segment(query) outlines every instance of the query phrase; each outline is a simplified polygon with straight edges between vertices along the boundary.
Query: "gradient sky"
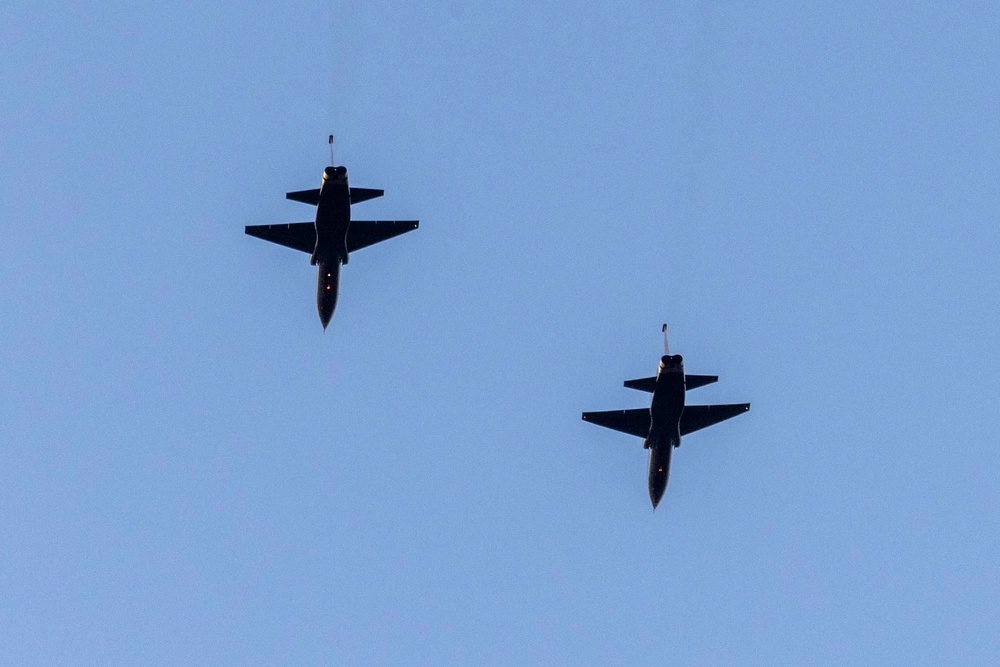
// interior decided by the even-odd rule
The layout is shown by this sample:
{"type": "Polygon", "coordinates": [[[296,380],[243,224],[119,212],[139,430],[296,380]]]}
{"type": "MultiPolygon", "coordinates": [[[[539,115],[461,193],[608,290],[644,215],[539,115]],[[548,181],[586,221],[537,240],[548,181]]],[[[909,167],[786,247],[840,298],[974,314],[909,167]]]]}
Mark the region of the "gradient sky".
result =
{"type": "Polygon", "coordinates": [[[569,665],[992,664],[1000,652],[1000,409],[1000,259],[1000,10],[996,3],[816,2],[439,2],[159,3],[11,1],[0,6],[0,663],[24,665],[564,664],[569,665]],[[318,187],[330,131],[354,186],[385,188],[386,197],[355,207],[356,218],[420,218],[420,230],[356,254],[343,272],[340,305],[326,334],[314,310],[314,272],[305,255],[245,236],[243,225],[311,220],[313,209],[284,199],[285,191],[318,187]],[[750,413],[684,439],[661,508],[650,511],[641,440],[581,422],[580,411],[643,407],[649,398],[620,384],[655,372],[665,320],[690,372],[722,376],[688,398],[693,403],[753,402],[750,413]]]}

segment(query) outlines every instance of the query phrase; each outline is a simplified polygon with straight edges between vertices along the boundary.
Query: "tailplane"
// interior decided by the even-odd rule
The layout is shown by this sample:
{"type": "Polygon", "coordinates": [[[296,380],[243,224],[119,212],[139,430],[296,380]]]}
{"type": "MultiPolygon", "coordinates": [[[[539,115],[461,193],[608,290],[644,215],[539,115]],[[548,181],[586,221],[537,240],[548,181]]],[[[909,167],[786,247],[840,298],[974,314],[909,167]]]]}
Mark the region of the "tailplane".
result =
{"type": "MultiPolygon", "coordinates": [[[[624,381],[624,387],[651,393],[655,390],[656,376],[629,380],[624,381]]],[[[718,381],[718,376],[696,375],[685,375],[685,389],[690,390],[713,383],[718,381]]]]}
{"type": "MultiPolygon", "coordinates": [[[[350,187],[350,199],[352,205],[358,203],[370,200],[384,195],[384,190],[380,189],[362,188],[350,187]]],[[[307,190],[290,192],[286,193],[286,198],[295,201],[315,206],[318,205],[320,197],[320,189],[311,189],[307,190]]]]}

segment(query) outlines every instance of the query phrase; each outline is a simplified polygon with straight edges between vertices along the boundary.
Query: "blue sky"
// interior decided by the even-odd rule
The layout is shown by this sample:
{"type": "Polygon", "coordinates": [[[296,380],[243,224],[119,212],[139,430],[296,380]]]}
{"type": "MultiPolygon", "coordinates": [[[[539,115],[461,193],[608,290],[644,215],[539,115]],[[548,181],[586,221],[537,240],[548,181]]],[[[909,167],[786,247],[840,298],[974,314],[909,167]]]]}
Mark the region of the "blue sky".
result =
{"type": "Polygon", "coordinates": [[[552,3],[220,3],[209,5],[13,1],[0,8],[0,222],[4,236],[0,281],[0,662],[7,664],[990,664],[1000,650],[997,427],[1000,215],[1000,11],[993,3],[800,2],[552,3]],[[313,271],[304,255],[244,236],[243,225],[310,220],[312,209],[283,199],[286,191],[318,187],[330,131],[355,186],[386,188],[386,197],[356,207],[357,218],[420,218],[419,231],[356,254],[343,272],[340,305],[325,335],[315,313],[313,271]],[[691,394],[692,403],[752,401],[751,413],[684,439],[660,510],[650,512],[640,440],[582,423],[580,411],[644,406],[649,396],[621,388],[621,381],[655,372],[663,320],[690,373],[720,374],[720,382],[691,394]]]}

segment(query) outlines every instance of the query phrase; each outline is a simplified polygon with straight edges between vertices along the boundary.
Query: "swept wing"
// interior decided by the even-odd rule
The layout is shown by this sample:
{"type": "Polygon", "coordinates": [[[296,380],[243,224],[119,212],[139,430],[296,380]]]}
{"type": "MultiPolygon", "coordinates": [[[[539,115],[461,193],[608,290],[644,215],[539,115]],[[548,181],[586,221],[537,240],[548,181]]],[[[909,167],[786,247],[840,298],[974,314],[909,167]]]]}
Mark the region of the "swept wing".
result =
{"type": "MultiPolygon", "coordinates": [[[[583,420],[635,436],[644,438],[649,434],[650,422],[650,409],[640,409],[604,411],[582,413],[583,420]]],[[[697,431],[748,411],[751,404],[706,405],[685,406],[680,423],[681,436],[697,431]]]]}
{"type": "MultiPolygon", "coordinates": [[[[300,251],[310,253],[314,252],[316,241],[315,223],[310,222],[247,226],[245,230],[246,234],[300,251]]],[[[347,251],[352,252],[413,230],[418,227],[418,221],[351,221],[347,237],[347,251]]]]}

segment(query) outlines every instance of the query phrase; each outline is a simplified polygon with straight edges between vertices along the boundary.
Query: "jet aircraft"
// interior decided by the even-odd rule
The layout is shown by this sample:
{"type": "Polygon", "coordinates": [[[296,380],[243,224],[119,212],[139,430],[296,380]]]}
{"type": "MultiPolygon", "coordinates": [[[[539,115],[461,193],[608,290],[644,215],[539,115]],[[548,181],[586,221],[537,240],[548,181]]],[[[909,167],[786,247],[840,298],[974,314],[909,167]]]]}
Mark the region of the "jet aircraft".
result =
{"type": "Polygon", "coordinates": [[[650,408],[594,412],[584,412],[581,417],[585,421],[643,438],[643,447],[649,450],[648,487],[650,499],[655,510],[667,486],[672,449],[679,446],[683,436],[748,411],[751,404],[707,405],[685,405],[685,391],[716,382],[719,376],[684,375],[682,355],[670,355],[667,340],[667,327],[664,323],[663,328],[665,355],[661,358],[656,376],[625,381],[625,387],[653,393],[650,408]]]}
{"type": "MultiPolygon", "coordinates": [[[[316,206],[315,220],[311,222],[246,226],[246,234],[311,254],[311,264],[317,266],[317,308],[324,331],[333,314],[338,299],[340,266],[348,263],[349,253],[416,229],[419,223],[415,220],[393,221],[363,221],[351,219],[351,206],[384,195],[384,190],[349,187],[346,167],[340,166],[324,168],[320,189],[288,192],[285,198],[316,206]]],[[[331,166],[333,136],[330,136],[331,166]]]]}

